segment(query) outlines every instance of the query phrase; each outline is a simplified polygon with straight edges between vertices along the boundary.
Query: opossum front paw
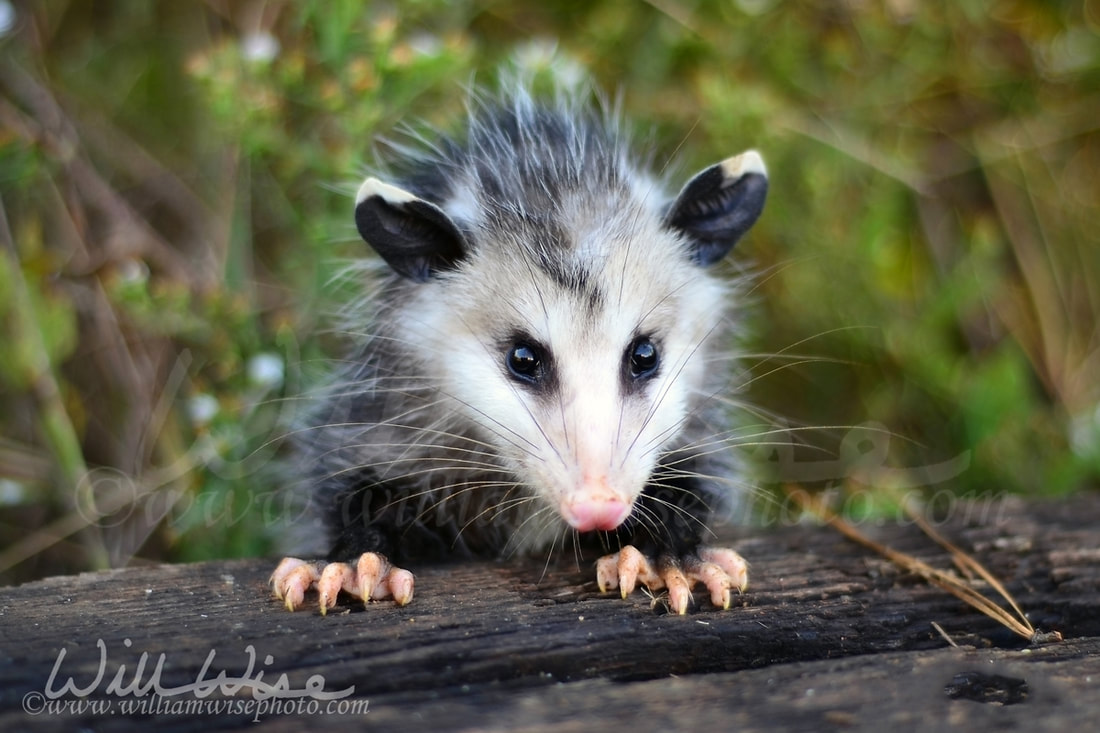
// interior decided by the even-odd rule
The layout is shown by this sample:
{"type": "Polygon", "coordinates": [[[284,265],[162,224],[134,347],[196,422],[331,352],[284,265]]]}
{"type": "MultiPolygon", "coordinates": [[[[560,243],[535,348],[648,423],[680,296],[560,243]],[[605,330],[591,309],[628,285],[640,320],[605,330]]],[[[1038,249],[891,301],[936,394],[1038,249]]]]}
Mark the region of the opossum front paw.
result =
{"type": "Polygon", "coordinates": [[[618,587],[624,600],[639,582],[652,591],[668,588],[670,610],[683,615],[692,599],[691,590],[696,583],[702,583],[710,593],[712,605],[725,609],[729,609],[731,588],[742,592],[748,584],[748,564],[740,555],[731,549],[701,546],[694,552],[678,557],[663,552],[655,561],[628,544],[618,552],[601,558],[597,563],[597,582],[601,592],[618,587]]]}
{"type": "Polygon", "coordinates": [[[393,566],[383,555],[368,552],[361,555],[355,564],[340,562],[325,563],[309,562],[291,557],[284,558],[273,573],[270,579],[275,595],[284,602],[288,610],[293,611],[303,605],[306,592],[315,587],[319,595],[319,605],[322,616],[335,605],[339,594],[343,591],[364,601],[392,598],[401,607],[411,601],[414,593],[414,576],[409,571],[393,566]]]}

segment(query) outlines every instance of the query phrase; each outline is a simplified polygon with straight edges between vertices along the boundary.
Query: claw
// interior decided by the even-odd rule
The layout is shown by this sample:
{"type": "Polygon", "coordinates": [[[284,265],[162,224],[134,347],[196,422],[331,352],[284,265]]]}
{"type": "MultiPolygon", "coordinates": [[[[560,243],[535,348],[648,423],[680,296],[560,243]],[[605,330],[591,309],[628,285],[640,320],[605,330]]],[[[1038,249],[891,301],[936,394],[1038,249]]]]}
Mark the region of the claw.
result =
{"type": "Polygon", "coordinates": [[[698,551],[699,557],[703,560],[718,565],[730,579],[730,587],[736,588],[741,593],[748,587],[748,564],[740,554],[731,549],[706,546],[701,546],[698,551]]]}
{"type": "Polygon", "coordinates": [[[599,558],[596,566],[597,584],[601,593],[605,593],[609,590],[618,588],[619,584],[617,568],[618,568],[618,553],[599,558]]]}
{"type": "Polygon", "coordinates": [[[393,598],[397,605],[404,606],[412,600],[414,594],[415,578],[409,571],[392,566],[382,555],[369,552],[361,555],[354,567],[350,563],[337,562],[316,564],[289,557],[282,560],[269,580],[277,597],[284,602],[287,609],[293,611],[303,605],[305,593],[315,586],[319,596],[319,609],[322,616],[337,603],[339,594],[343,592],[356,596],[367,602],[373,599],[393,598]]]}
{"type": "Polygon", "coordinates": [[[358,581],[356,591],[365,604],[376,596],[381,597],[385,595],[385,588],[378,588],[384,575],[389,569],[389,563],[384,557],[376,553],[363,553],[357,563],[356,572],[358,581]]]}
{"type": "Polygon", "coordinates": [[[689,567],[690,576],[701,581],[710,593],[712,605],[728,610],[730,603],[730,595],[729,591],[731,583],[729,575],[716,563],[698,559],[689,567]]]}
{"type": "Polygon", "coordinates": [[[692,599],[691,590],[691,583],[679,567],[671,566],[663,569],[662,578],[668,589],[670,610],[679,615],[685,615],[689,603],[692,599]]]}
{"type": "Polygon", "coordinates": [[[271,576],[269,581],[277,598],[283,600],[288,611],[293,611],[303,605],[305,592],[316,582],[319,577],[316,566],[296,558],[289,557],[283,559],[271,576]]]}
{"type": "Polygon", "coordinates": [[[648,558],[632,546],[627,545],[617,553],[600,558],[597,562],[597,583],[602,593],[619,587],[621,596],[624,600],[632,593],[639,581],[651,589],[658,589],[664,587],[659,574],[654,571],[648,558]]]}
{"type": "Polygon", "coordinates": [[[693,600],[691,588],[698,583],[703,584],[709,593],[711,602],[716,607],[728,610],[731,603],[731,587],[741,591],[748,585],[748,566],[742,557],[733,550],[722,548],[700,547],[697,552],[678,557],[671,555],[662,555],[654,567],[654,563],[634,547],[627,545],[617,553],[599,558],[596,566],[597,584],[602,592],[618,587],[624,600],[641,582],[650,592],[668,587],[669,609],[679,615],[684,615],[693,600]]]}
{"type": "Polygon", "coordinates": [[[336,605],[339,594],[342,590],[353,593],[355,589],[355,572],[345,563],[329,563],[324,569],[316,585],[319,596],[319,609],[322,616],[326,615],[328,610],[336,605]]]}
{"type": "Polygon", "coordinates": [[[640,574],[648,570],[648,562],[644,555],[629,545],[620,550],[617,566],[617,571],[621,597],[625,599],[633,592],[640,574]]]}
{"type": "Polygon", "coordinates": [[[415,579],[411,572],[394,566],[383,556],[375,553],[364,553],[360,558],[357,565],[358,589],[363,601],[367,602],[373,598],[379,599],[392,597],[398,606],[404,606],[413,599],[415,579]]]}
{"type": "Polygon", "coordinates": [[[392,568],[386,578],[389,591],[397,605],[402,606],[406,605],[412,600],[414,591],[414,577],[412,573],[406,570],[399,568],[392,568]]]}

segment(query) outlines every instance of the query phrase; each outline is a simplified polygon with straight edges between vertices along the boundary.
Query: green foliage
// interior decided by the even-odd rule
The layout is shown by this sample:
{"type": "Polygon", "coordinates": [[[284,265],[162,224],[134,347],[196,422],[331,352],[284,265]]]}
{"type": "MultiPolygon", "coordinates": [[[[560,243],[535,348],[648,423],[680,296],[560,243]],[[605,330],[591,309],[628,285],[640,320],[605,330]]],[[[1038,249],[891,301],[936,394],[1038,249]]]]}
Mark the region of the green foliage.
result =
{"type": "MultiPolygon", "coordinates": [[[[878,467],[853,454],[848,470],[820,476],[820,485],[917,486],[979,496],[1003,491],[1056,495],[1095,486],[1100,472],[1100,245],[1097,240],[1100,152],[1095,106],[1100,84],[1100,38],[1089,5],[1020,0],[837,2],[561,2],[308,0],[292,3],[38,3],[21,5],[18,25],[0,41],[0,340],[0,572],[13,579],[141,558],[177,560],[272,552],[285,514],[276,455],[316,365],[333,352],[323,312],[339,299],[332,283],[340,260],[365,254],[351,221],[349,199],[364,171],[379,162],[375,143],[404,124],[448,127],[462,115],[465,85],[489,84],[508,60],[590,71],[600,86],[621,98],[640,141],[655,147],[658,168],[675,157],[678,176],[750,146],[763,150],[773,181],[768,209],[739,254],[760,273],[752,321],[756,361],[748,399],[810,430],[790,434],[816,447],[794,457],[840,455],[861,442],[887,450],[878,467]],[[920,469],[964,457],[967,469],[922,485],[920,469]],[[885,432],[839,427],[883,425],[885,432]]],[[[892,510],[893,498],[868,494],[851,505],[853,515],[892,510]]]]}

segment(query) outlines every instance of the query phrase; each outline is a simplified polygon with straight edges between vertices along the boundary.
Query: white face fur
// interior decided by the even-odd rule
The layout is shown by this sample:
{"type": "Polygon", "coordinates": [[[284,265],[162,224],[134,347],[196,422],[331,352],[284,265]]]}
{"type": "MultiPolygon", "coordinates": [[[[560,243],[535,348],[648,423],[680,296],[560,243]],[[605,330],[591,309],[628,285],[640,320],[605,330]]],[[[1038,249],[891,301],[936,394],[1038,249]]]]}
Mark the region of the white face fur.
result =
{"type": "MultiPolygon", "coordinates": [[[[578,531],[612,530],[624,520],[652,474],[662,450],[674,443],[702,388],[708,341],[722,321],[725,290],[720,280],[692,262],[685,238],[663,225],[660,212],[637,198],[594,209],[582,200],[562,202],[555,215],[573,211],[562,230],[581,233],[555,252],[559,266],[545,269],[531,251],[539,246],[531,232],[483,233],[480,246],[459,266],[420,285],[404,313],[407,319],[401,330],[410,340],[427,345],[421,369],[439,382],[441,395],[453,397],[450,407],[481,428],[481,439],[491,443],[517,480],[553,509],[553,514],[578,531]]],[[[457,206],[447,213],[460,222],[466,212],[457,206]]],[[[478,230],[480,223],[467,221],[463,225],[478,230]]]]}
{"type": "Polygon", "coordinates": [[[615,529],[626,519],[665,451],[681,448],[677,440],[708,389],[710,341],[722,333],[727,288],[707,268],[723,258],[760,215],[768,186],[761,156],[752,150],[707,168],[690,180],[672,202],[663,200],[652,180],[629,166],[616,131],[567,110],[541,111],[522,93],[496,116],[473,122],[466,145],[440,145],[421,170],[416,194],[371,178],[358,191],[355,215],[360,234],[409,286],[398,290],[400,302],[387,304],[407,356],[409,373],[438,386],[440,416],[460,415],[518,484],[543,502],[541,520],[524,537],[558,535],[563,523],[580,532],[615,529]]]}

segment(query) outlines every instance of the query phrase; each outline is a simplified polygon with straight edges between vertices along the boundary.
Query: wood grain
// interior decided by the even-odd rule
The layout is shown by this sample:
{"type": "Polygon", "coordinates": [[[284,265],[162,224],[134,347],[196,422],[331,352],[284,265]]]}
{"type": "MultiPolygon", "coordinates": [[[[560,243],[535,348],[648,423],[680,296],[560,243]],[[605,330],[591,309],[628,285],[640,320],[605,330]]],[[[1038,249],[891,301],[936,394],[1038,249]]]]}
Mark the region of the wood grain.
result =
{"type": "MultiPolygon", "coordinates": [[[[254,709],[125,715],[116,706],[132,694],[108,695],[108,682],[124,667],[120,680],[173,687],[194,684],[206,663],[208,680],[220,673],[273,683],[284,673],[290,687],[303,690],[311,676],[321,675],[324,691],[354,690],[348,699],[362,702],[368,712],[352,715],[303,713],[261,715],[263,727],[284,730],[377,726],[398,729],[591,730],[609,720],[650,731],[705,726],[758,730],[851,728],[921,730],[961,724],[971,731],[1025,725],[1038,730],[1093,724],[1100,709],[1094,683],[1100,676],[1100,503],[1087,495],[1059,505],[1008,501],[959,507],[938,529],[985,564],[1004,582],[1037,627],[1062,631],[1066,642],[1032,649],[996,624],[820,525],[806,525],[740,530],[730,543],[752,563],[752,584],[728,612],[714,609],[697,593],[698,605],[684,617],[671,616],[640,591],[626,600],[597,592],[591,568],[527,561],[472,563],[417,569],[417,596],[410,605],[342,603],[325,618],[312,609],[289,614],[270,594],[266,583],[275,561],[258,559],[125,569],[48,579],[0,591],[0,729],[127,729],[208,730],[253,726],[254,709]],[[70,678],[89,695],[62,695],[61,701],[104,700],[115,705],[111,712],[32,716],[24,711],[24,698],[43,693],[56,664],[54,691],[70,678]],[[1007,706],[996,696],[1016,683],[1024,680],[1024,698],[1007,706]],[[951,649],[933,625],[934,621],[961,647],[951,649]],[[984,700],[951,699],[948,687],[984,700]],[[136,675],[143,652],[147,666],[136,675]]],[[[909,525],[861,526],[876,539],[945,567],[945,554],[909,525]]],[[[252,701],[252,685],[230,694],[216,688],[206,700],[252,701]]],[[[163,700],[195,700],[193,691],[163,700]]]]}

